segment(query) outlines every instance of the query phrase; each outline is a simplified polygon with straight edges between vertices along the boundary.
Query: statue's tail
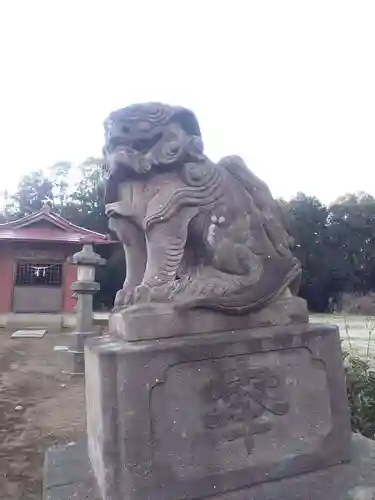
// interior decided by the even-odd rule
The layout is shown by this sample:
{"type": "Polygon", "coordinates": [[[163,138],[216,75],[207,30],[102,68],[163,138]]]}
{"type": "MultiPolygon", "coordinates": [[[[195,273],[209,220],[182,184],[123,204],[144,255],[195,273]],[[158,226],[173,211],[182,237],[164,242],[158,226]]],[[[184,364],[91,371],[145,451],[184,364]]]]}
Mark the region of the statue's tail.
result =
{"type": "Polygon", "coordinates": [[[293,292],[294,284],[299,282],[301,274],[301,267],[298,261],[294,259],[280,258],[273,258],[264,260],[262,273],[259,280],[254,284],[244,287],[238,292],[221,296],[217,296],[192,298],[192,300],[185,300],[180,303],[176,302],[175,306],[177,310],[184,310],[196,308],[200,308],[216,310],[226,314],[239,315],[243,315],[260,310],[276,299],[279,296],[289,287],[293,292]]]}

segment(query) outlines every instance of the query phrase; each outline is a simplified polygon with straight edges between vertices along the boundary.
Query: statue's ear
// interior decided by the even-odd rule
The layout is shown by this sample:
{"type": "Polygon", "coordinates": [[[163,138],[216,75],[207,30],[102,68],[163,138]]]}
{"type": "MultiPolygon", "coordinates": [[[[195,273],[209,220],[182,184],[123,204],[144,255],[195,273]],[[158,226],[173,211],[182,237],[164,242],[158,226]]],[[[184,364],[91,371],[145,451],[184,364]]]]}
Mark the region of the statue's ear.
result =
{"type": "Polygon", "coordinates": [[[201,137],[201,133],[198,121],[194,113],[186,108],[179,108],[174,115],[172,120],[180,124],[189,136],[194,136],[201,137]]]}

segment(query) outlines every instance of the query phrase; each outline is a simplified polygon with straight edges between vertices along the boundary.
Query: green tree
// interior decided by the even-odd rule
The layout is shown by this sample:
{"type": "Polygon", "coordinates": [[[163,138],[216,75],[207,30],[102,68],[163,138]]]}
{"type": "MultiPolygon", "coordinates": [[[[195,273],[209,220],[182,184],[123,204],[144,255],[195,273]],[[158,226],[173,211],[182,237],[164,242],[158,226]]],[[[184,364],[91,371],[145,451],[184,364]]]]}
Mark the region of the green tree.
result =
{"type": "Polygon", "coordinates": [[[314,197],[309,197],[303,194],[298,195],[288,203],[284,204],[289,213],[291,231],[296,243],[294,251],[301,262],[303,267],[303,277],[301,289],[301,295],[307,299],[310,309],[318,311],[325,311],[330,303],[340,306],[342,294],[346,292],[357,294],[364,294],[375,288],[375,198],[366,193],[348,194],[340,198],[328,208],[314,197]]]}
{"type": "Polygon", "coordinates": [[[77,167],[77,175],[79,180],[71,191],[67,200],[61,208],[61,215],[76,224],[95,231],[103,233],[107,232],[108,223],[105,215],[104,198],[104,189],[106,173],[106,167],[104,161],[99,158],[89,158],[77,167]]]}
{"type": "Polygon", "coordinates": [[[37,170],[24,176],[19,183],[15,192],[11,195],[9,197],[6,204],[5,211],[9,218],[19,218],[40,210],[46,200],[53,202],[53,183],[42,170],[37,170]]]}
{"type": "Polygon", "coordinates": [[[71,194],[73,172],[74,168],[72,162],[61,161],[56,163],[48,169],[48,177],[52,183],[53,202],[54,208],[57,212],[61,213],[65,208],[69,202],[71,194]]]}
{"type": "Polygon", "coordinates": [[[302,193],[300,193],[287,204],[285,207],[289,213],[289,221],[291,234],[294,238],[295,246],[293,250],[296,256],[301,261],[303,272],[300,294],[308,301],[309,306],[312,310],[323,311],[327,308],[329,301],[329,287],[328,283],[329,279],[327,266],[325,263],[326,253],[325,242],[327,238],[327,209],[316,197],[309,197],[302,193]]]}
{"type": "Polygon", "coordinates": [[[367,193],[358,193],[356,194],[348,194],[338,199],[329,209],[328,221],[329,225],[329,245],[335,248],[336,258],[340,260],[345,271],[345,282],[343,290],[358,294],[363,294],[375,288],[375,269],[374,265],[375,249],[375,198],[367,193]]]}
{"type": "Polygon", "coordinates": [[[39,170],[29,173],[22,177],[14,193],[6,197],[2,220],[16,219],[40,210],[44,203],[48,202],[57,213],[76,224],[98,232],[107,233],[107,221],[104,209],[104,187],[106,168],[103,159],[89,158],[84,162],[76,167],[69,162],[58,162],[45,171],[39,170]]]}

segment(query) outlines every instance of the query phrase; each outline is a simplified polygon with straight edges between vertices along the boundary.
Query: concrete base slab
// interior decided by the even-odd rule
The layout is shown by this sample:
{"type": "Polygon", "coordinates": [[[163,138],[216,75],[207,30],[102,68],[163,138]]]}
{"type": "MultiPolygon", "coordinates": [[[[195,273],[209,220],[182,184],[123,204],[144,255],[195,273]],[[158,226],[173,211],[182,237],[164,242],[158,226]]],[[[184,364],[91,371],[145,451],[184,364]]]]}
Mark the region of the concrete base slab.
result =
{"type": "Polygon", "coordinates": [[[44,466],[43,489],[43,500],[69,500],[73,499],[80,500],[102,500],[97,490],[95,480],[91,471],[88,459],[86,441],[83,439],[76,442],[51,447],[46,451],[44,466]]]}
{"type": "Polygon", "coordinates": [[[12,338],[42,338],[46,334],[47,330],[43,329],[39,330],[26,329],[24,330],[18,330],[11,335],[12,338]]]}
{"type": "MultiPolygon", "coordinates": [[[[205,500],[373,500],[375,496],[375,442],[358,435],[353,435],[352,442],[352,462],[332,467],[312,473],[304,474],[281,480],[266,483],[246,489],[235,491],[221,495],[205,497],[205,500]]],[[[73,444],[54,447],[47,451],[45,460],[43,494],[43,500],[102,500],[97,491],[86,449],[86,444],[83,440],[73,444]]],[[[176,497],[175,500],[187,500],[187,497],[176,497]]],[[[146,500],[153,500],[146,497],[137,496],[146,500]]]]}

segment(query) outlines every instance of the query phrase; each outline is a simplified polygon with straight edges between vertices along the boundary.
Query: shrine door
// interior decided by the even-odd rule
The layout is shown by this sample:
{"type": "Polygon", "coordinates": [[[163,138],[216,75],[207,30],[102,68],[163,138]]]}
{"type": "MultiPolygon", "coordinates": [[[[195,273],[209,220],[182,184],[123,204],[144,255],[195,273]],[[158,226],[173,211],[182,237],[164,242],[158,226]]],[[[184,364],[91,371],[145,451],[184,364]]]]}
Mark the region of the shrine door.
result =
{"type": "Polygon", "coordinates": [[[63,266],[61,262],[31,262],[20,261],[16,263],[16,269],[14,281],[13,306],[13,312],[20,313],[60,313],[62,309],[63,295],[63,266]]]}

